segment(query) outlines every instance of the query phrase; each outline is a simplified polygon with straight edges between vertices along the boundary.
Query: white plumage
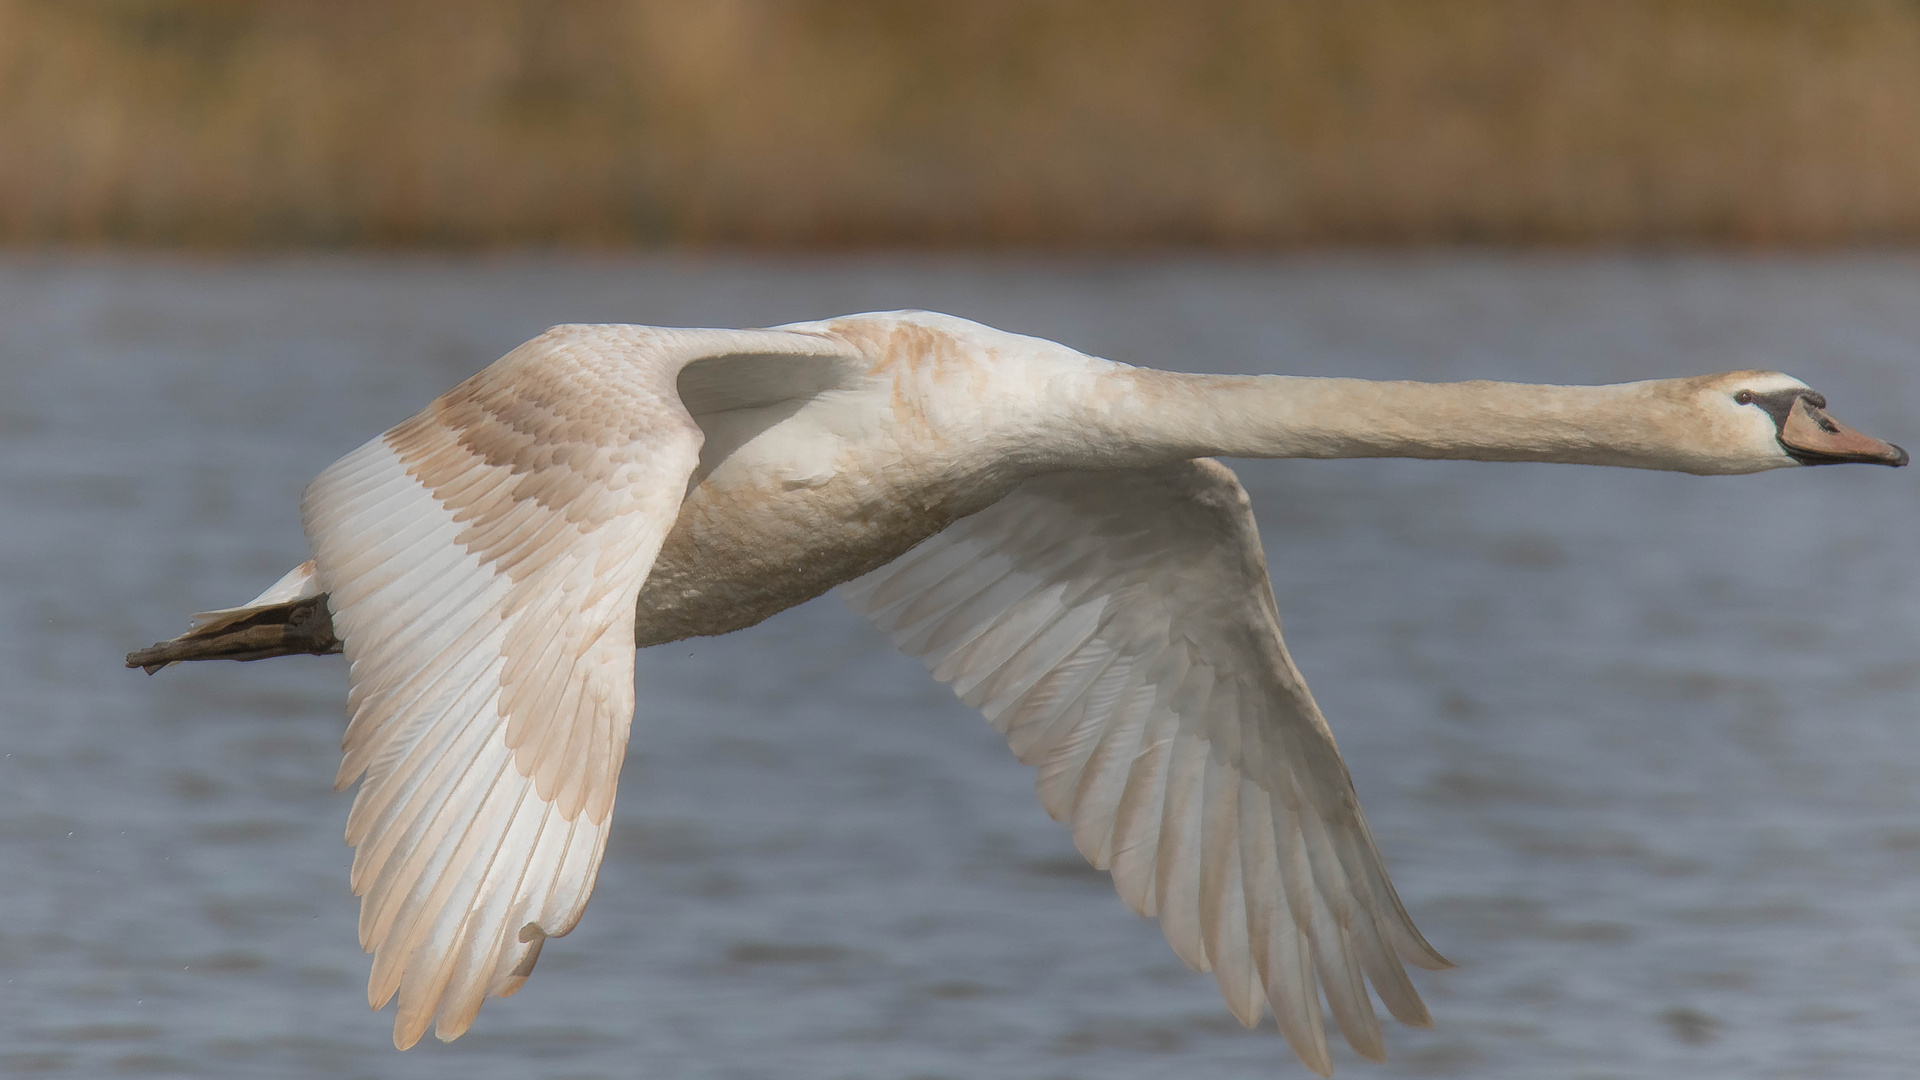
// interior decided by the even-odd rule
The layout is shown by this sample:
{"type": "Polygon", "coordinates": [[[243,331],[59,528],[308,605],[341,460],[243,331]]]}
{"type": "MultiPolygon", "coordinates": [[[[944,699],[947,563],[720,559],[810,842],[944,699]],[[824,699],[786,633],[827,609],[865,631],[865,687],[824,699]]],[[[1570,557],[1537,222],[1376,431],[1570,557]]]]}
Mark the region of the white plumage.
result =
{"type": "Polygon", "coordinates": [[[1384,1052],[1367,984],[1400,1021],[1430,1023],[1402,964],[1444,968],[1396,897],[1327,724],[1286,652],[1248,499],[1231,472],[1204,455],[1437,457],[1603,463],[1711,474],[1843,460],[1904,464],[1905,453],[1834,423],[1804,383],[1764,371],[1593,388],[1180,375],[1121,365],[943,315],[902,311],[750,332],[576,325],[538,337],[323,472],[307,490],[303,515],[314,558],[245,607],[204,615],[187,635],[129,658],[135,664],[340,648],[350,661],[349,720],[338,784],[361,783],[348,821],[362,945],[375,954],[368,999],[378,1008],[398,994],[395,1045],[464,1033],[485,999],[519,989],[547,941],[577,924],[603,852],[633,708],[633,647],[738,629],[845,582],[848,601],[1004,733],[1018,759],[1037,768],[1039,799],[1136,912],[1157,917],[1180,958],[1215,975],[1233,1015],[1251,1026],[1268,1008],[1305,1064],[1330,1072],[1320,996],[1349,1044],[1369,1059],[1384,1052]],[[273,619],[323,595],[332,631],[273,619]]]}
{"type": "Polygon", "coordinates": [[[1287,1038],[1311,1066],[1328,1068],[1316,979],[1346,1037],[1364,1056],[1381,1056],[1381,1035],[1360,976],[1364,970],[1395,1017],[1424,1027],[1429,1017],[1395,956],[1432,969],[1448,965],[1416,932],[1387,879],[1326,723],[1285,652],[1250,507],[1231,471],[1209,460],[1117,473],[1061,473],[1037,478],[842,590],[850,602],[1003,732],[1022,763],[1039,767],[1039,799],[1095,867],[1110,870],[1122,898],[1140,915],[1157,915],[1177,954],[1193,968],[1213,971],[1235,1017],[1254,1025],[1269,1001],[1287,1038]]]}

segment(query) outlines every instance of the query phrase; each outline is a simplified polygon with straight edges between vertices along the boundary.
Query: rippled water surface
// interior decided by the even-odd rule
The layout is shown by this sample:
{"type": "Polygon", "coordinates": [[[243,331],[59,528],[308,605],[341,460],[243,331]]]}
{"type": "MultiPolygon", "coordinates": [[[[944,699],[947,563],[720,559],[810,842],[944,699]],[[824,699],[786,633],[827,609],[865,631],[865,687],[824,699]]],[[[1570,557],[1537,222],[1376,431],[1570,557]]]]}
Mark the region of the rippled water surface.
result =
{"type": "MultiPolygon", "coordinates": [[[[945,310],[1132,362],[1200,370],[1598,382],[1746,367],[1782,367],[1823,390],[1842,419],[1897,441],[1920,442],[1920,262],[1886,257],[1785,261],[1428,257],[1099,264],[967,261],[133,261],[15,258],[0,262],[0,1046],[0,1072],[238,1077],[1256,1077],[1305,1075],[1272,1031],[1241,1032],[1208,978],[1182,969],[1153,923],[1132,917],[1043,812],[1000,738],[829,596],[741,634],[642,652],[639,711],[607,864],[579,931],[550,945],[524,993],[487,1006],[470,1036],[395,1053],[388,1014],[368,1015],[341,834],[349,799],[331,792],[346,691],[339,657],[192,666],[150,678],[120,669],[120,654],[181,629],[186,612],[242,601],[303,556],[296,497],[322,466],[547,324],[572,320],[744,326],[907,305],[945,310]]],[[[1376,461],[1239,463],[1258,509],[1291,646],[1332,720],[1408,908],[1458,970],[1416,975],[1438,1027],[1389,1029],[1386,1066],[1338,1057],[1348,1077],[1899,1077],[1920,1057],[1920,595],[1920,474],[1856,466],[1718,479],[1571,467],[1376,461]]]]}

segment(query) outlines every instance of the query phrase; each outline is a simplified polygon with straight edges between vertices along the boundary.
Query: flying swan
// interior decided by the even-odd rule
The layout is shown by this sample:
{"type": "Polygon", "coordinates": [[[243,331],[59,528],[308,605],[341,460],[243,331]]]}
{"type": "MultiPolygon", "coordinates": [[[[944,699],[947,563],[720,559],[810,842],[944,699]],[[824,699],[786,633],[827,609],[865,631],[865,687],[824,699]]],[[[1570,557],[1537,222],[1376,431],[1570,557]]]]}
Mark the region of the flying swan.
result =
{"type": "Polygon", "coordinates": [[[375,1009],[398,996],[395,1046],[465,1033],[487,996],[511,996],[529,976],[545,942],[575,927],[602,859],[634,704],[634,648],[741,629],[833,588],[1005,735],[1019,760],[1037,767],[1039,800],[1136,913],[1157,916],[1174,951],[1192,968],[1213,971],[1231,1013],[1252,1026],[1267,1008],[1303,1063],[1331,1072],[1320,997],[1357,1053],[1379,1061],[1383,1040],[1366,985],[1401,1022],[1432,1023],[1403,966],[1450,966],[1418,933],[1391,885],[1330,730],[1286,651],[1247,494],[1218,457],[1387,457],[1586,463],[1720,475],[1845,461],[1906,465],[1906,452],[1837,423],[1805,383],[1761,370],[1593,387],[1181,374],[1129,366],[950,316],[907,310],[746,331],[566,324],[536,337],[322,472],[305,491],[301,512],[313,557],[246,606],[198,615],[187,634],[128,656],[129,666],[345,651],[351,714],[337,786],[361,782],[346,827],[375,1009]]]}

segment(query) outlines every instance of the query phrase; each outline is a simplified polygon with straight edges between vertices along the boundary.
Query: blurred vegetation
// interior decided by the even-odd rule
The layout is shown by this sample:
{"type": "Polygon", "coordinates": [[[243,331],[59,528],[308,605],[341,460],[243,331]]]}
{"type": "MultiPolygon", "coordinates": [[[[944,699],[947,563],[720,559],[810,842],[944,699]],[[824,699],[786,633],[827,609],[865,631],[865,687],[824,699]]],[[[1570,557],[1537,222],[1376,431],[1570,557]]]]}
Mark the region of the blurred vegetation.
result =
{"type": "Polygon", "coordinates": [[[1837,244],[1920,240],[1920,3],[1912,0],[302,0],[0,0],[0,241],[204,246],[732,243],[756,245],[1274,245],[1407,242],[1837,244]]]}

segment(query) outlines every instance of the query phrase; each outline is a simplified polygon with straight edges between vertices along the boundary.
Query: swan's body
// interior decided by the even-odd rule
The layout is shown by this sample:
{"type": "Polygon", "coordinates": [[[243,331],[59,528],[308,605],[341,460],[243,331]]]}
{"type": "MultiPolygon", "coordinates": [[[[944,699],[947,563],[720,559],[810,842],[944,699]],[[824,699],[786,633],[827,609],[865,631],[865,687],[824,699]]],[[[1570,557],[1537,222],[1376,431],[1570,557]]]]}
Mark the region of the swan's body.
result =
{"type": "Polygon", "coordinates": [[[1138,912],[1156,915],[1186,962],[1215,972],[1231,1010],[1251,1025],[1269,1003],[1291,1045],[1312,1068],[1329,1069],[1319,995],[1355,1049],[1378,1058],[1382,1041],[1363,977],[1400,1020],[1429,1022],[1401,964],[1443,967],[1396,899],[1327,726],[1284,650],[1252,516],[1234,475],[1205,456],[1396,456],[1582,462],[1724,474],[1843,459],[1903,465],[1905,453],[1835,424],[1803,383],[1765,371],[1592,388],[1179,375],[1128,367],[942,315],[892,312],[753,332],[562,326],[527,344],[321,474],[302,507],[315,558],[245,608],[205,616],[192,632],[129,662],[345,650],[353,667],[341,786],[365,776],[348,825],[375,1007],[399,994],[396,1044],[463,1033],[487,995],[512,994],[530,973],[544,940],[575,925],[600,861],[632,710],[632,647],[733,631],[851,580],[848,599],[1005,733],[1021,760],[1040,766],[1040,799],[1138,912]]]}

